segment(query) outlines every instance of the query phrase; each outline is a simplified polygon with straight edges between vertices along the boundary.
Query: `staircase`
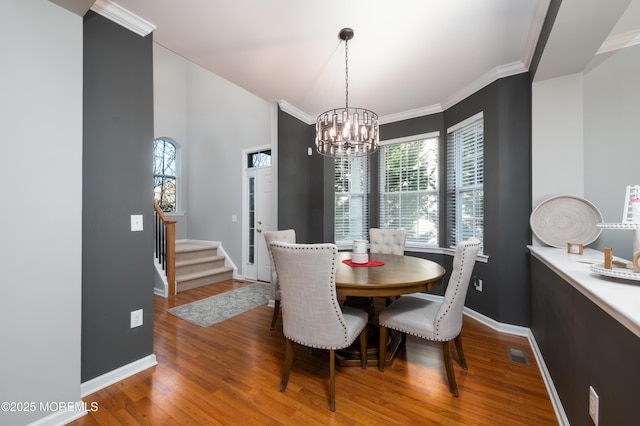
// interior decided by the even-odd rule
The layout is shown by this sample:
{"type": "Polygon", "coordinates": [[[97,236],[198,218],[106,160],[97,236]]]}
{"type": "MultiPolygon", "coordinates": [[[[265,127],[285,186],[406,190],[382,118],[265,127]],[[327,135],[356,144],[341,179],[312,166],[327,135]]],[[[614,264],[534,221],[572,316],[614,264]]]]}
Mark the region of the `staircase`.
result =
{"type": "Polygon", "coordinates": [[[233,277],[233,268],[225,266],[225,257],[218,255],[218,246],[198,243],[176,243],[176,260],[175,264],[176,268],[176,278],[177,292],[179,292],[222,281],[232,279],[233,277]]]}

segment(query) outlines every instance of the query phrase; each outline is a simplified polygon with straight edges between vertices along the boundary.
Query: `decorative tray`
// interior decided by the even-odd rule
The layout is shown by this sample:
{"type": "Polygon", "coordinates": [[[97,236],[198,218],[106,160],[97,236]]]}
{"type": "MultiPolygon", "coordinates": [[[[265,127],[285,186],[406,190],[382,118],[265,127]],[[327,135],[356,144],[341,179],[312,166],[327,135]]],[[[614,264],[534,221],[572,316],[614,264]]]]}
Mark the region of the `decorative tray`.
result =
{"type": "Polygon", "coordinates": [[[614,265],[612,269],[608,269],[604,268],[604,262],[599,264],[595,264],[590,267],[591,271],[609,277],[640,281],[640,273],[634,271],[634,270],[622,267],[617,267],[614,265]]]}
{"type": "Polygon", "coordinates": [[[568,243],[581,244],[585,246],[595,241],[600,235],[603,230],[596,225],[603,222],[603,216],[594,204],[582,198],[566,195],[561,195],[550,198],[540,203],[533,211],[530,218],[530,225],[533,232],[538,239],[549,246],[560,248],[566,248],[568,243]]]}
{"type": "Polygon", "coordinates": [[[640,229],[640,223],[599,223],[596,225],[600,228],[605,229],[628,230],[633,230],[640,229]]]}

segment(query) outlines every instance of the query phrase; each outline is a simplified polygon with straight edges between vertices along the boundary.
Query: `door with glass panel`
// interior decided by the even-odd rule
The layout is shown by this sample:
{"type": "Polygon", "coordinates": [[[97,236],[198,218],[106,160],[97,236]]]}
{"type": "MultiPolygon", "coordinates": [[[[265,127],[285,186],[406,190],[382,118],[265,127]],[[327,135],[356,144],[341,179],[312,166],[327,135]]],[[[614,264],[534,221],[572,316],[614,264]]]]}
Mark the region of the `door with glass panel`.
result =
{"type": "Polygon", "coordinates": [[[271,266],[267,248],[264,239],[264,232],[273,229],[272,197],[272,182],[271,155],[270,150],[262,151],[248,154],[249,167],[245,171],[246,178],[245,193],[247,210],[246,214],[243,250],[245,259],[244,272],[245,278],[269,282],[271,274],[270,270],[271,266]]]}

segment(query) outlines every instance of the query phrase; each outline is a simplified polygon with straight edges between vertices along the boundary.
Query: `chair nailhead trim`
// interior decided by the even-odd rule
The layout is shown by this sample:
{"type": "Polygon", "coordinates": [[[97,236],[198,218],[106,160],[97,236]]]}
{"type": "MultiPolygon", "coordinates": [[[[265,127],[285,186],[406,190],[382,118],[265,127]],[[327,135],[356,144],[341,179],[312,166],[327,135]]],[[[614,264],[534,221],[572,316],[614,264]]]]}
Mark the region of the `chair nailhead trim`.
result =
{"type": "MultiPolygon", "coordinates": [[[[342,311],[337,301],[337,297],[335,283],[336,259],[336,252],[334,248],[330,247],[304,246],[298,246],[292,247],[297,250],[333,250],[332,263],[332,269],[330,290],[333,306],[343,328],[344,342],[344,347],[347,347],[352,344],[355,340],[349,341],[348,336],[348,329],[343,317],[342,311]]],[[[291,341],[311,347],[315,347],[321,349],[338,349],[340,348],[323,347],[315,345],[311,345],[305,342],[293,340],[291,341]]],[[[283,247],[276,242],[272,245],[283,247]]],[[[276,267],[276,275],[277,273],[277,265],[276,267]]]]}

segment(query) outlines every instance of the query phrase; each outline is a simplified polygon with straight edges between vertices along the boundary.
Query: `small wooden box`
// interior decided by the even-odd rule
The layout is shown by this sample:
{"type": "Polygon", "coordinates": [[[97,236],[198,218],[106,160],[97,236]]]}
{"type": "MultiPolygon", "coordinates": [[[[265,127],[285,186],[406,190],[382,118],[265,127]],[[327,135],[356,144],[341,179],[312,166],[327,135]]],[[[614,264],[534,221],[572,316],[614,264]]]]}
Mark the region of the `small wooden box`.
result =
{"type": "Polygon", "coordinates": [[[567,246],[567,252],[571,254],[583,255],[583,244],[577,243],[568,243],[567,246]]]}

